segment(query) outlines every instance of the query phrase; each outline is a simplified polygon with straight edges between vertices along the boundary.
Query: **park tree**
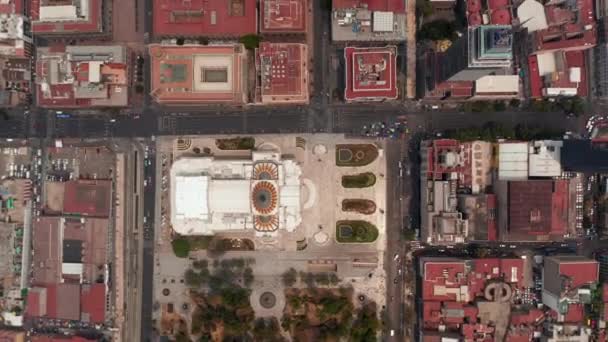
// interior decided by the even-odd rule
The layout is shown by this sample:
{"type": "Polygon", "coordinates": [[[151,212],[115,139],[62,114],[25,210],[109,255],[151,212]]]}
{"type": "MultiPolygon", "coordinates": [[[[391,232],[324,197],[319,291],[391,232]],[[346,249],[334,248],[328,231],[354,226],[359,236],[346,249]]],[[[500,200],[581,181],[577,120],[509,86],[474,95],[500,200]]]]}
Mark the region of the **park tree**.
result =
{"type": "Polygon", "coordinates": [[[249,267],[248,267],[244,270],[243,275],[243,282],[246,287],[250,287],[253,282],[254,278],[253,272],[251,268],[249,267]]]}
{"type": "Polygon", "coordinates": [[[242,36],[238,41],[244,45],[246,49],[251,50],[252,50],[258,47],[261,41],[261,37],[257,35],[253,34],[247,34],[249,35],[242,36]]]}
{"type": "Polygon", "coordinates": [[[351,336],[350,341],[355,341],[359,342],[368,341],[376,341],[377,331],[379,327],[379,322],[377,317],[376,312],[373,308],[369,307],[362,307],[357,314],[357,318],[352,326],[351,332],[351,336]]]}
{"type": "Polygon", "coordinates": [[[199,270],[208,268],[208,261],[204,259],[202,260],[197,260],[193,262],[193,266],[194,268],[199,270]]]}
{"type": "Polygon", "coordinates": [[[290,268],[282,274],[282,281],[284,286],[287,287],[291,287],[296,283],[297,279],[297,272],[294,268],[290,268]]]}
{"type": "Polygon", "coordinates": [[[191,269],[187,269],[184,275],[184,277],[185,283],[190,287],[195,288],[199,288],[201,284],[201,279],[199,273],[191,269]]]}
{"type": "Polygon", "coordinates": [[[254,321],[253,326],[252,333],[253,337],[253,341],[258,342],[277,342],[284,341],[284,338],[280,335],[279,331],[279,324],[276,318],[272,317],[273,318],[259,318],[254,321]]]}
{"type": "Polygon", "coordinates": [[[177,237],[179,238],[175,238],[172,242],[172,245],[173,251],[176,256],[180,258],[184,258],[188,257],[190,250],[190,246],[188,240],[182,237],[177,237]]]}

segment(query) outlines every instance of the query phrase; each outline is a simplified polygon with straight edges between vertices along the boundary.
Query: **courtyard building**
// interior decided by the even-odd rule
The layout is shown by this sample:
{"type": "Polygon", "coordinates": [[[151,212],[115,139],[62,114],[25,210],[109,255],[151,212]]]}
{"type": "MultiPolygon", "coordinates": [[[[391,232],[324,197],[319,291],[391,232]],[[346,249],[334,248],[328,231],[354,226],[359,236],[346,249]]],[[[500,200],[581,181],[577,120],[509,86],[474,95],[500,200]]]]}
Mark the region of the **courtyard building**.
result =
{"type": "Polygon", "coordinates": [[[167,45],[151,44],[149,48],[151,62],[151,95],[160,104],[192,105],[204,103],[223,103],[242,104],[247,102],[247,66],[246,59],[247,53],[242,44],[206,46],[202,45],[167,45]]]}

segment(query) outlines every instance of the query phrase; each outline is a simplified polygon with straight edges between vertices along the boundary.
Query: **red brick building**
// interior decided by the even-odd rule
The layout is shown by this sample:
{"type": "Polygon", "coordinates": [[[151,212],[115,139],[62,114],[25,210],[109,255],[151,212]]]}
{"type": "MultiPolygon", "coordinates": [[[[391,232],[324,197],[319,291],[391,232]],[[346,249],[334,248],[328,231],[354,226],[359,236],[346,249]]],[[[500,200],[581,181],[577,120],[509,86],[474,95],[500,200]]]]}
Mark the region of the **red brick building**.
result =
{"type": "Polygon", "coordinates": [[[398,98],[396,59],[397,52],[395,46],[387,46],[378,48],[365,48],[349,47],[345,48],[345,88],[344,97],[347,102],[355,102],[378,101],[393,100],[398,98]]]}
{"type": "Polygon", "coordinates": [[[257,20],[257,0],[192,0],[188,1],[162,0],[153,0],[153,31],[155,36],[160,37],[238,37],[249,34],[254,34],[258,33],[257,20]]]}

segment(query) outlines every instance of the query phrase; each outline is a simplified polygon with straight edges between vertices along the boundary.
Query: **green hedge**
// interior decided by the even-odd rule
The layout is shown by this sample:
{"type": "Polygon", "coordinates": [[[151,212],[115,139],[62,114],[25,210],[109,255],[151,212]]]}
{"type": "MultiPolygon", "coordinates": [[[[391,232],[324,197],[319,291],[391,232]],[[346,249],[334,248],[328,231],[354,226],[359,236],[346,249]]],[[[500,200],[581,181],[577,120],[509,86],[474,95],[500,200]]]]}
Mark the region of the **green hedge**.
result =
{"type": "Polygon", "coordinates": [[[373,173],[369,172],[364,172],[366,173],[362,173],[354,175],[346,175],[342,176],[342,186],[345,188],[364,188],[373,186],[376,182],[376,177],[373,173]]]}
{"type": "Polygon", "coordinates": [[[338,242],[345,243],[366,243],[373,242],[377,239],[378,235],[378,229],[374,225],[369,222],[360,220],[345,220],[336,222],[336,238],[338,242]],[[350,235],[342,235],[341,227],[349,227],[353,229],[350,235]]]}

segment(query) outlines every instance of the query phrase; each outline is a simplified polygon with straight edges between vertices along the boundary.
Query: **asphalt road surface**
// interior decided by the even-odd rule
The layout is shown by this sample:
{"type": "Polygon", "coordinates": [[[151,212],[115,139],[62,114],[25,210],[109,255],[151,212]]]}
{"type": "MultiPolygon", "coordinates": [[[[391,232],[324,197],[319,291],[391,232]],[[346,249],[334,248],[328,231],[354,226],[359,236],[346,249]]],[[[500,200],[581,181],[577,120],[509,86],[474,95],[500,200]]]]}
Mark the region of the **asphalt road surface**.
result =
{"type": "Polygon", "coordinates": [[[203,108],[199,110],[192,108],[188,110],[147,109],[140,115],[124,115],[116,116],[99,112],[92,114],[79,115],[75,113],[69,113],[70,117],[57,117],[54,111],[32,109],[28,115],[13,110],[6,118],[0,118],[0,138],[104,138],[121,137],[126,138],[162,135],[214,134],[301,133],[313,133],[318,132],[359,134],[364,126],[374,122],[394,120],[398,118],[406,118],[410,126],[429,132],[441,131],[482,125],[488,122],[498,122],[508,126],[519,124],[525,124],[563,131],[579,131],[582,125],[580,120],[566,118],[562,113],[498,112],[484,113],[436,112],[424,112],[409,110],[402,106],[383,104],[367,105],[366,104],[329,106],[321,109],[301,106],[228,108],[216,109],[203,108]]]}
{"type": "Polygon", "coordinates": [[[154,258],[154,232],[155,208],[156,172],[155,168],[156,164],[156,160],[155,145],[149,141],[145,141],[144,146],[147,150],[144,155],[144,178],[145,182],[144,191],[144,211],[145,223],[143,224],[144,230],[142,276],[143,280],[142,284],[141,329],[141,340],[144,342],[152,341],[152,335],[153,286],[154,258]]]}
{"type": "Polygon", "coordinates": [[[386,178],[387,196],[385,212],[386,216],[386,231],[387,243],[384,263],[385,267],[387,295],[385,333],[390,341],[400,341],[403,333],[404,302],[403,295],[403,261],[405,254],[405,245],[402,232],[404,217],[407,214],[404,210],[404,188],[407,181],[403,167],[403,162],[406,158],[406,140],[388,140],[385,151],[387,162],[386,178]],[[394,336],[390,337],[390,330],[394,330],[394,336]]]}

